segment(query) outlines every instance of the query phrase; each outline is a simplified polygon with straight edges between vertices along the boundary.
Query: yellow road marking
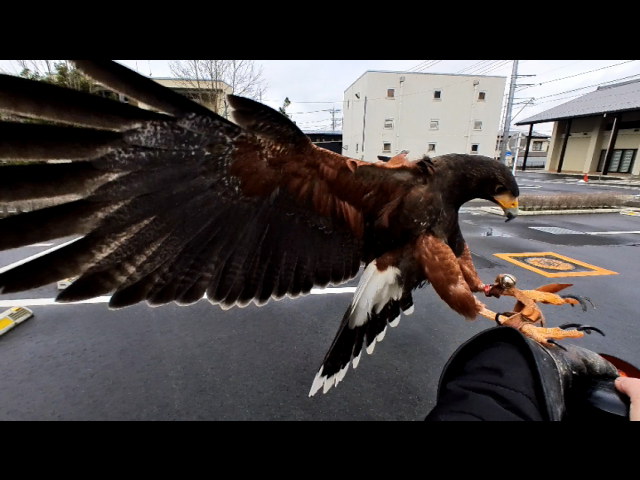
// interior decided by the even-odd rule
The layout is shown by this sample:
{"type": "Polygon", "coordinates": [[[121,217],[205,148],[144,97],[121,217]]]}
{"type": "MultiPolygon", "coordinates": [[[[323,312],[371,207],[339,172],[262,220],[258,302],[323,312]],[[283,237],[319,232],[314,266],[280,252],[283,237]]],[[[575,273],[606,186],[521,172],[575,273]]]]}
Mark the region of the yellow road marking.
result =
{"type": "Polygon", "coordinates": [[[567,257],[551,252],[536,252],[534,253],[521,253],[493,254],[497,257],[548,278],[571,277],[599,276],[604,275],[617,275],[618,273],[598,267],[567,257]],[[546,271],[521,261],[513,257],[553,257],[590,270],[586,272],[572,272],[554,273],[546,271]]]}
{"type": "Polygon", "coordinates": [[[7,318],[4,318],[0,319],[0,331],[1,331],[5,328],[13,324],[14,322],[7,318]]]}

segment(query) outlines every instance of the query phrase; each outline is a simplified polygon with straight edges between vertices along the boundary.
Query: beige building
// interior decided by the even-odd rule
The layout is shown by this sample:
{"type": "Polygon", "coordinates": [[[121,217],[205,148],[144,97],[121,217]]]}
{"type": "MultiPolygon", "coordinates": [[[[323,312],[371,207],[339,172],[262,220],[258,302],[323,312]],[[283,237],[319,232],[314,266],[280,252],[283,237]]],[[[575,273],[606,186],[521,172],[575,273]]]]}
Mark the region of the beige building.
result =
{"type": "MultiPolygon", "coordinates": [[[[230,108],[226,102],[226,95],[232,93],[232,87],[221,81],[170,78],[166,77],[152,78],[156,82],[200,103],[228,119],[230,112],[230,108]]],[[[130,103],[147,110],[156,110],[151,107],[143,103],[139,103],[133,100],[105,89],[103,96],[112,97],[126,103],[130,103]]]]}
{"type": "Polygon", "coordinates": [[[532,125],[554,121],[554,126],[545,167],[548,171],[571,173],[602,173],[607,159],[607,174],[640,174],[640,162],[636,159],[640,143],[640,81],[636,80],[599,88],[595,91],[558,106],[517,123],[516,125],[532,125]]]}
{"type": "Polygon", "coordinates": [[[408,149],[412,159],[425,154],[432,156],[453,153],[479,154],[493,157],[498,130],[506,81],[506,77],[401,72],[367,71],[345,90],[343,108],[343,154],[352,158],[373,162],[380,156],[392,156],[408,149]]]}

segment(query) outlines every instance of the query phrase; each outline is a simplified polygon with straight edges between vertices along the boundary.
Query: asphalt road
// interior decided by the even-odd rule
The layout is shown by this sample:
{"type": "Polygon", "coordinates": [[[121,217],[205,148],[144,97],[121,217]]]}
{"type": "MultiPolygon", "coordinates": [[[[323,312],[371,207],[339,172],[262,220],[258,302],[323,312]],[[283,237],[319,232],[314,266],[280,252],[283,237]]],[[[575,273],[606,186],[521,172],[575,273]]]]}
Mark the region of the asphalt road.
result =
{"type": "MultiPolygon", "coordinates": [[[[371,356],[364,355],[357,370],[350,370],[342,383],[326,395],[307,396],[318,367],[335,334],[341,318],[350,301],[351,293],[321,294],[223,312],[204,300],[191,307],[166,306],[154,309],[141,305],[110,312],[105,304],[33,306],[35,316],[0,338],[0,420],[421,420],[433,406],[440,372],[449,356],[464,341],[493,323],[483,319],[468,323],[452,311],[427,287],[415,293],[415,314],[402,318],[398,328],[390,330],[371,356]]],[[[575,283],[570,292],[591,297],[598,309],[585,313],[570,307],[542,307],[550,325],[568,322],[587,323],[601,328],[608,336],[591,335],[575,341],[596,351],[612,353],[640,365],[640,340],[638,284],[640,234],[593,235],[555,235],[529,227],[560,227],[580,232],[640,231],[640,218],[615,214],[521,217],[506,225],[501,217],[484,214],[462,214],[461,224],[482,280],[490,283],[498,273],[514,273],[520,288],[533,288],[550,282],[575,283]],[[619,274],[603,276],[550,279],[493,256],[497,253],[554,252],[619,274]],[[491,227],[493,236],[484,236],[491,227]]],[[[43,246],[0,252],[1,267],[51,247],[43,246]]],[[[0,301],[55,297],[55,285],[16,295],[0,295],[0,301]]],[[[512,307],[510,299],[486,299],[488,307],[499,312],[512,307]]]]}
{"type": "Polygon", "coordinates": [[[636,195],[640,194],[640,184],[619,185],[620,179],[611,177],[602,177],[602,181],[598,181],[599,177],[591,176],[588,183],[579,183],[580,177],[573,175],[553,174],[532,170],[534,171],[516,172],[516,177],[522,189],[521,194],[554,194],[577,193],[609,193],[625,195],[636,195]]]}

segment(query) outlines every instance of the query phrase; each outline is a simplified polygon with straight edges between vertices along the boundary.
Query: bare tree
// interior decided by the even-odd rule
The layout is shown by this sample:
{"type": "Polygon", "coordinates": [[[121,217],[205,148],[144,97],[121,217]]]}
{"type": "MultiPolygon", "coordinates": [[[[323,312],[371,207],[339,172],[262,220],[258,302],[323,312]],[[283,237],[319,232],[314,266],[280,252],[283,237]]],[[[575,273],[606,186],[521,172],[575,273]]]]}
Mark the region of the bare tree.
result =
{"type": "Polygon", "coordinates": [[[226,93],[231,93],[260,101],[266,90],[267,84],[263,77],[262,67],[256,64],[254,60],[171,60],[170,69],[172,73],[184,87],[189,89],[191,98],[210,108],[215,112],[227,116],[228,107],[225,97],[226,93]]]}

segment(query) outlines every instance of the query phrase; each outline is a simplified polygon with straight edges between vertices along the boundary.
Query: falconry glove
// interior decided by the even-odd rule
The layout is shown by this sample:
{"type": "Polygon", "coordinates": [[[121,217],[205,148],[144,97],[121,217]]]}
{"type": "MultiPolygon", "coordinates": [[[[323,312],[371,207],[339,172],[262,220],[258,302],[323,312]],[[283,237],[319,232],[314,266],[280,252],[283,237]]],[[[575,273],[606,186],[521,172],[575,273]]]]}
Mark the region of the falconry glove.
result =
{"type": "Polygon", "coordinates": [[[631,365],[614,357],[569,344],[561,348],[544,346],[527,338],[514,328],[498,327],[480,333],[457,349],[446,365],[440,379],[437,397],[438,403],[425,420],[535,420],[558,421],[629,420],[629,399],[615,390],[614,381],[620,375],[640,377],[640,371],[631,365]]]}

